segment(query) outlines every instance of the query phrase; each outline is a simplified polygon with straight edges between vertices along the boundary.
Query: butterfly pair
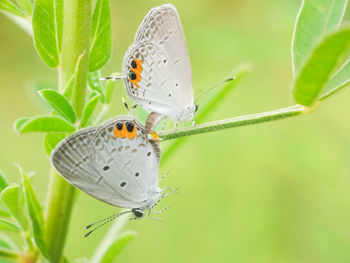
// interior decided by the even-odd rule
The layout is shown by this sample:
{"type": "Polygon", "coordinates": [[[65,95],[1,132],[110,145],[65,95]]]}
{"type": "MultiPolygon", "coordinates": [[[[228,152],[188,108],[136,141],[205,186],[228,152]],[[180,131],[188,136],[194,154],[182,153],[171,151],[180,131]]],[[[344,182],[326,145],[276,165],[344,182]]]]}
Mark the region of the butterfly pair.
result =
{"type": "Polygon", "coordinates": [[[127,116],[118,117],[101,126],[84,129],[61,141],[51,155],[52,164],[67,181],[88,194],[102,201],[115,206],[132,209],[98,222],[102,225],[125,213],[131,213],[137,218],[142,217],[146,209],[152,210],[164,195],[158,185],[158,172],[160,157],[160,147],[158,142],[149,140],[147,134],[161,118],[166,117],[178,122],[188,119],[192,119],[196,109],[193,99],[191,69],[184,35],[177,11],[172,5],[164,5],[153,9],[146,15],[135,37],[135,41],[130,47],[126,53],[123,64],[123,72],[126,89],[130,98],[150,113],[145,127],[136,120],[127,116]]]}

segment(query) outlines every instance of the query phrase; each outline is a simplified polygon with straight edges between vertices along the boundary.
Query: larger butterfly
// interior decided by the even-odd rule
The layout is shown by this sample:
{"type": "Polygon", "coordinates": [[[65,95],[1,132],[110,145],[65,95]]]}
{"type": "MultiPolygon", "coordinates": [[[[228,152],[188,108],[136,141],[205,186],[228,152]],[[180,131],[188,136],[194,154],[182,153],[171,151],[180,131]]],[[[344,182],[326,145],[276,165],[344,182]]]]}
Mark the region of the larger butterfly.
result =
{"type": "Polygon", "coordinates": [[[162,197],[160,188],[158,186],[158,172],[160,157],[160,149],[159,144],[155,141],[149,141],[144,128],[141,124],[127,116],[122,116],[108,122],[101,126],[84,129],[68,137],[59,143],[51,155],[51,160],[53,165],[56,169],[67,181],[88,194],[106,203],[116,206],[126,208],[132,208],[128,212],[134,213],[136,219],[143,216],[143,211],[154,207],[162,197]]]}
{"type": "Polygon", "coordinates": [[[151,113],[146,123],[146,128],[152,128],[162,117],[167,117],[173,120],[177,123],[184,120],[192,120],[196,109],[193,96],[192,79],[190,62],[184,35],[178,13],[176,9],[173,5],[167,4],[151,9],[143,20],[136,34],[134,42],[129,48],[125,55],[122,70],[124,76],[125,86],[129,97],[135,102],[151,113]]]}

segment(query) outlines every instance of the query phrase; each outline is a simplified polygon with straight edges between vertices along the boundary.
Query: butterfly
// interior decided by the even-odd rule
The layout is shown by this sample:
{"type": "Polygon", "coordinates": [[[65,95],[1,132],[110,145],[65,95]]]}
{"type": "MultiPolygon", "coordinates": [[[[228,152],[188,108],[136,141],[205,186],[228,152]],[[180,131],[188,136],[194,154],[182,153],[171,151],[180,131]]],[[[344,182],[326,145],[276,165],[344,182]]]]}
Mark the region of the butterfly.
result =
{"type": "MultiPolygon", "coordinates": [[[[164,195],[160,194],[163,190],[158,187],[158,173],[161,150],[158,142],[148,140],[144,126],[129,116],[120,116],[100,126],[83,129],[60,142],[51,154],[51,162],[58,172],[71,184],[93,197],[111,205],[131,209],[115,215],[113,219],[125,213],[132,213],[137,218],[141,218],[144,214],[144,210],[153,209],[164,195]]],[[[112,220],[110,216],[107,221],[112,220]]]]}
{"type": "Polygon", "coordinates": [[[192,83],[191,67],[184,35],[177,10],[173,5],[167,4],[151,9],[143,20],[135,36],[134,43],[130,46],[125,55],[122,67],[123,78],[128,96],[137,104],[141,106],[150,113],[145,125],[147,130],[153,128],[162,118],[166,117],[171,119],[177,123],[186,120],[192,120],[196,110],[196,106],[194,103],[192,83]]]}

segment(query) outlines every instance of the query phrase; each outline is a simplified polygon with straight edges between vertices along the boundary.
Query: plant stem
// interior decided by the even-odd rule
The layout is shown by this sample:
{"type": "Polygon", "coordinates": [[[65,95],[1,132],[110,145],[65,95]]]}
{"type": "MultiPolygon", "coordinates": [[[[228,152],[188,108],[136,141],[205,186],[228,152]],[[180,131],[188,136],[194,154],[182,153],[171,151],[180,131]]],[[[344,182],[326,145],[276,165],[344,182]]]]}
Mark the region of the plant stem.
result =
{"type": "MultiPolygon", "coordinates": [[[[59,71],[59,89],[62,93],[73,74],[77,74],[73,89],[73,93],[70,100],[75,109],[78,116],[80,116],[85,103],[85,94],[87,82],[88,66],[88,54],[90,38],[91,18],[91,0],[64,0],[64,21],[61,65],[59,71]],[[76,68],[79,58],[80,59],[77,70],[76,68]]],[[[51,258],[51,262],[58,263],[61,261],[73,207],[75,188],[64,180],[53,168],[51,174],[46,210],[45,241],[51,258]]]]}
{"type": "Polygon", "coordinates": [[[277,120],[296,116],[305,113],[305,107],[299,105],[295,105],[290,107],[280,109],[273,111],[231,118],[229,119],[212,122],[207,123],[184,128],[171,131],[163,132],[158,134],[161,140],[167,140],[198,134],[221,130],[230,128],[243,126],[255,124],[277,120]]]}

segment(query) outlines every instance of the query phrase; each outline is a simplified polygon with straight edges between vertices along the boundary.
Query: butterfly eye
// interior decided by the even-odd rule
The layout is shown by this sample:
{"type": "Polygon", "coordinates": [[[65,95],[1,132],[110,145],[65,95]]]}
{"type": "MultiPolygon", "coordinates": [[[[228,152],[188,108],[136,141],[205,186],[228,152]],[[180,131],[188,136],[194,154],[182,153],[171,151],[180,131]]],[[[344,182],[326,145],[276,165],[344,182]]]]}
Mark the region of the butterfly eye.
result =
{"type": "Polygon", "coordinates": [[[121,131],[123,127],[123,124],[121,123],[116,123],[116,125],[115,125],[118,130],[121,131]]]}
{"type": "Polygon", "coordinates": [[[142,210],[138,208],[133,208],[132,211],[136,218],[140,218],[143,217],[144,214],[142,210]]]}
{"type": "Polygon", "coordinates": [[[134,80],[138,77],[136,75],[133,71],[129,71],[129,79],[134,80]]]}
{"type": "Polygon", "coordinates": [[[135,69],[137,68],[137,64],[134,59],[133,61],[132,59],[131,63],[131,67],[135,69]]]}
{"type": "Polygon", "coordinates": [[[134,128],[134,123],[130,122],[126,122],[126,127],[128,131],[128,132],[132,132],[134,128]]]}

